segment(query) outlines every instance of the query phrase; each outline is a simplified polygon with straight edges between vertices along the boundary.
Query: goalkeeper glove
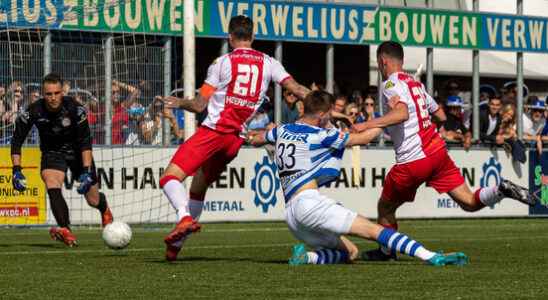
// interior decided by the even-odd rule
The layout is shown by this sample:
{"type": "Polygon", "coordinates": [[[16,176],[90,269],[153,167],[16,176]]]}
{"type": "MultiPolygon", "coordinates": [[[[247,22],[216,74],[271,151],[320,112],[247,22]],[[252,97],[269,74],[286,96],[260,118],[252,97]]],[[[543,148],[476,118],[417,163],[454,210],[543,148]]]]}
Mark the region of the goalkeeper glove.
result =
{"type": "Polygon", "coordinates": [[[22,170],[21,166],[13,166],[12,171],[12,180],[13,188],[19,192],[23,192],[26,188],[26,179],[22,172],[22,170]]]}
{"type": "Polygon", "coordinates": [[[94,181],[92,177],[92,173],[91,168],[87,167],[85,172],[81,174],[78,180],[80,184],[77,189],[78,194],[86,194],[94,183],[94,181]]]}

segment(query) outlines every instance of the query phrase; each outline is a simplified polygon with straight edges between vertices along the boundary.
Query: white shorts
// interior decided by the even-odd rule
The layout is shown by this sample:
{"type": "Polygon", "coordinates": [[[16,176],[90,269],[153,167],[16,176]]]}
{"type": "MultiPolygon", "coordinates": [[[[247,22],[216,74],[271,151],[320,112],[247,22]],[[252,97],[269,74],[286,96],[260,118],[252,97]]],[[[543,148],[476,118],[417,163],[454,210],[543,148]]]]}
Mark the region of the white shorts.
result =
{"type": "Polygon", "coordinates": [[[313,248],[337,248],[340,240],[340,236],[349,233],[352,224],[358,214],[350,210],[337,203],[333,200],[320,194],[318,190],[304,190],[293,197],[286,205],[285,215],[286,221],[290,230],[295,237],[313,248]]]}

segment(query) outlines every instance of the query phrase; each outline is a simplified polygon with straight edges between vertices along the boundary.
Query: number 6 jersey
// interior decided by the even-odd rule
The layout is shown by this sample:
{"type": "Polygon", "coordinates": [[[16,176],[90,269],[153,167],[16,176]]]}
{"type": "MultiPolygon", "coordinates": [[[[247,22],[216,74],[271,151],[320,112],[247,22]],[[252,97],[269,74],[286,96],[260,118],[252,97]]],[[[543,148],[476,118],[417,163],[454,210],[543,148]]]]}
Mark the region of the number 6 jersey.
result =
{"type": "Polygon", "coordinates": [[[417,160],[425,157],[445,148],[445,143],[437,131],[436,127],[432,123],[430,114],[435,112],[440,108],[431,96],[427,94],[422,84],[409,75],[401,72],[397,72],[390,75],[388,79],[382,85],[383,104],[385,112],[389,110],[388,105],[388,101],[395,96],[399,96],[399,101],[405,104],[408,109],[409,119],[403,122],[387,128],[393,142],[396,155],[396,163],[401,164],[417,160]]]}
{"type": "Polygon", "coordinates": [[[349,135],[337,129],[325,129],[301,123],[295,123],[293,124],[286,124],[272,129],[265,134],[265,139],[269,142],[275,144],[276,151],[275,152],[277,166],[286,202],[289,201],[296,191],[302,186],[312,180],[316,180],[319,187],[324,185],[334,180],[339,177],[342,157],[344,152],[344,148],[349,135]]]}
{"type": "Polygon", "coordinates": [[[256,111],[261,105],[269,86],[270,80],[280,83],[291,77],[277,60],[261,52],[248,48],[239,48],[216,59],[209,68],[205,83],[216,89],[208,102],[208,114],[202,125],[223,133],[238,133],[244,130],[244,124],[256,111]]]}

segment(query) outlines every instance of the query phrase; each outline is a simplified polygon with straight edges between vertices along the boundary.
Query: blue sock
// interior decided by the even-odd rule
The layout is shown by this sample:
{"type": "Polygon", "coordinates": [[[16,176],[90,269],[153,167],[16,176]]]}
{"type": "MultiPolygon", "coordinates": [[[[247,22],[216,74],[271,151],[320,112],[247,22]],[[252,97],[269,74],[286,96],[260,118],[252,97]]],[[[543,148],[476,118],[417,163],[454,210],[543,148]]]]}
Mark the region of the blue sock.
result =
{"type": "Polygon", "coordinates": [[[322,249],[311,252],[308,252],[309,264],[335,264],[346,263],[349,257],[348,252],[340,250],[332,249],[322,249]]]}
{"type": "Polygon", "coordinates": [[[406,235],[389,228],[384,228],[381,232],[377,240],[380,245],[386,247],[392,251],[393,253],[397,252],[401,253],[406,254],[412,257],[417,257],[422,259],[427,260],[433,257],[435,253],[430,251],[423,247],[423,245],[416,241],[410,238],[406,235]]]}

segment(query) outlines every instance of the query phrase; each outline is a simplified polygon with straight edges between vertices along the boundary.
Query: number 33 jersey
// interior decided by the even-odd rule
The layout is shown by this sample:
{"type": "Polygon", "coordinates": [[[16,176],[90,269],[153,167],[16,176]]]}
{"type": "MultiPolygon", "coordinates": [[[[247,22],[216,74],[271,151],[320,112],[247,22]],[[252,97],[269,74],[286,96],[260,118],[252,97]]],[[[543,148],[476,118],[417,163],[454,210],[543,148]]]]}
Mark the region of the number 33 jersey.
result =
{"type": "Polygon", "coordinates": [[[319,187],[339,178],[341,163],[345,145],[348,139],[348,133],[344,133],[337,129],[325,129],[300,123],[293,124],[286,124],[272,129],[265,134],[265,139],[269,142],[275,144],[275,150],[276,162],[283,189],[286,202],[290,200],[291,198],[300,187],[312,180],[316,180],[319,187]]]}
{"type": "Polygon", "coordinates": [[[436,126],[432,123],[430,115],[435,112],[440,108],[431,96],[427,94],[422,83],[415,80],[412,76],[401,72],[397,72],[390,75],[388,79],[382,85],[382,94],[384,109],[385,113],[389,110],[388,101],[395,96],[399,96],[399,102],[403,103],[407,106],[409,117],[407,121],[388,127],[388,132],[392,139],[396,155],[396,163],[401,164],[421,159],[445,148],[445,143],[437,131],[436,126]]]}
{"type": "Polygon", "coordinates": [[[223,133],[238,133],[244,130],[245,122],[253,116],[262,103],[271,81],[281,83],[291,77],[285,70],[281,63],[266,54],[249,48],[239,48],[216,59],[209,68],[205,84],[212,86],[215,90],[208,103],[208,115],[202,125],[223,133]]]}

